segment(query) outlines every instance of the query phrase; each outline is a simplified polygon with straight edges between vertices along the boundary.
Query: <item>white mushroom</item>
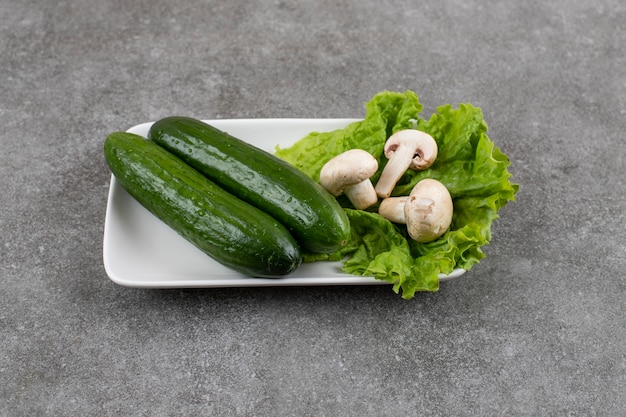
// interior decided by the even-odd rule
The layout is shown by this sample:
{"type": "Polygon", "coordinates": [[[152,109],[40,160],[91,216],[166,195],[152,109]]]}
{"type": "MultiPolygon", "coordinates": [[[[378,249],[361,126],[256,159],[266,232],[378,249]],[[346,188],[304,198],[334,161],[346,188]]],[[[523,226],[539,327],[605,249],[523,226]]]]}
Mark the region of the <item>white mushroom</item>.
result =
{"type": "Polygon", "coordinates": [[[411,238],[419,242],[425,243],[433,241],[443,235],[451,225],[453,210],[453,204],[451,196],[446,187],[439,181],[432,179],[424,179],[416,184],[404,206],[404,213],[408,232],[411,238]]]}
{"type": "Polygon", "coordinates": [[[376,203],[378,199],[370,178],[378,170],[378,162],[371,154],[364,150],[360,149],[351,149],[329,160],[322,168],[320,175],[320,184],[334,196],[345,194],[356,209],[362,210],[376,203]]]}
{"type": "Polygon", "coordinates": [[[389,160],[382,173],[376,185],[375,189],[378,196],[382,198],[386,198],[390,196],[393,189],[398,181],[409,168],[416,171],[426,169],[432,165],[436,158],[438,151],[437,144],[432,136],[424,132],[413,129],[407,129],[396,132],[388,138],[385,144],[384,151],[385,155],[389,160]]]}
{"type": "Polygon", "coordinates": [[[402,224],[406,223],[404,212],[404,207],[406,202],[409,198],[409,196],[399,196],[397,197],[392,197],[386,198],[382,200],[379,206],[378,213],[383,217],[395,223],[402,224]]]}

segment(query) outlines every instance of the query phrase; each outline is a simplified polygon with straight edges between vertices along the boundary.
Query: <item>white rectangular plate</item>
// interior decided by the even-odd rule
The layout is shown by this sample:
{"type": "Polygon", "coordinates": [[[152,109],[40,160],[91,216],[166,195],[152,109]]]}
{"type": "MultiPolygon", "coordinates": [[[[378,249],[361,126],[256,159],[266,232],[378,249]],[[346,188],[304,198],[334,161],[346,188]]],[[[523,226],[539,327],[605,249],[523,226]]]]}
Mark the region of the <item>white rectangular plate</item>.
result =
{"type": "MultiPolygon", "coordinates": [[[[319,262],[302,265],[293,273],[278,279],[264,279],[247,277],[221,265],[195,247],[154,216],[129,195],[112,176],[111,180],[104,228],[103,259],[106,272],[112,281],[123,286],[143,288],[176,288],[274,286],[350,285],[386,284],[386,282],[369,277],[362,277],[345,274],[340,270],[341,264],[334,262],[319,262]]],[[[209,120],[210,124],[273,154],[276,146],[288,147],[312,131],[324,132],[342,128],[357,119],[239,119],[235,120],[209,120]]],[[[152,123],[145,123],[133,127],[127,131],[146,137],[152,123]]],[[[465,271],[459,268],[448,275],[441,275],[439,280],[443,281],[462,275],[465,271]]]]}

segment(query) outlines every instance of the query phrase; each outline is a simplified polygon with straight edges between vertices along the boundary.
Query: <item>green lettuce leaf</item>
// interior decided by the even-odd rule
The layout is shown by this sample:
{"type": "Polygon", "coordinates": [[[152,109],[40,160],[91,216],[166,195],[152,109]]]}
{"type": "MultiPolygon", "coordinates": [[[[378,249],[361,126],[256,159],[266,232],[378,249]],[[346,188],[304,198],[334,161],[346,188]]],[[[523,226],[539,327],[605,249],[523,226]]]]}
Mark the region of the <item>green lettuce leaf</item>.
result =
{"type": "Polygon", "coordinates": [[[481,109],[470,104],[462,104],[455,108],[448,104],[438,107],[436,112],[427,120],[419,117],[423,107],[414,91],[402,93],[386,91],[376,94],[366,105],[364,119],[332,132],[312,132],[289,148],[276,150],[276,155],[293,164],[315,180],[319,180],[319,173],[324,164],[333,157],[349,149],[358,148],[368,151],[379,160],[379,170],[371,179],[375,183],[386,163],[383,150],[386,139],[393,133],[401,129],[416,128],[431,134],[438,144],[438,158],[430,169],[420,172],[408,171],[397,184],[392,195],[408,195],[415,184],[425,178],[435,178],[447,187],[453,199],[454,211],[451,227],[441,238],[429,243],[418,243],[407,237],[406,226],[393,224],[376,213],[377,205],[363,211],[354,209],[346,198],[337,198],[348,214],[352,230],[350,242],[338,252],[330,254],[305,254],[305,262],[326,261],[343,261],[343,271],[355,275],[370,276],[392,283],[394,291],[407,299],[411,298],[419,291],[437,291],[439,287],[438,277],[439,273],[448,274],[456,268],[468,270],[486,256],[480,248],[490,242],[492,222],[498,218],[498,211],[510,201],[514,201],[519,186],[510,182],[509,159],[489,138],[481,109]]]}

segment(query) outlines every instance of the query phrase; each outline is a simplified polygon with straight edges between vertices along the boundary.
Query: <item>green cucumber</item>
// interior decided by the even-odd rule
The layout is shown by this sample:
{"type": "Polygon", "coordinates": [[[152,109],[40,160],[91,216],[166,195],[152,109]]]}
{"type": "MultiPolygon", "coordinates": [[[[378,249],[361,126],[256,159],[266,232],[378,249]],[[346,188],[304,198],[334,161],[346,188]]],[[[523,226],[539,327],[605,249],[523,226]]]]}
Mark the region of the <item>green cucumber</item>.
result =
{"type": "Polygon", "coordinates": [[[290,273],[302,263],[302,256],[298,244],[285,227],[269,215],[234,196],[186,164],[180,159],[156,144],[140,136],[124,132],[114,132],[107,137],[104,144],[105,159],[116,179],[134,198],[157,217],[205,253],[220,263],[234,270],[253,277],[276,277],[290,273]]]}
{"type": "Polygon", "coordinates": [[[172,116],[156,121],[149,130],[148,138],[179,157],[188,164],[231,193],[269,214],[287,227],[303,249],[313,252],[326,253],[336,251],[348,241],[350,234],[350,225],[346,214],[335,198],[313,180],[289,163],[265,151],[199,120],[180,116],[172,116]]]}

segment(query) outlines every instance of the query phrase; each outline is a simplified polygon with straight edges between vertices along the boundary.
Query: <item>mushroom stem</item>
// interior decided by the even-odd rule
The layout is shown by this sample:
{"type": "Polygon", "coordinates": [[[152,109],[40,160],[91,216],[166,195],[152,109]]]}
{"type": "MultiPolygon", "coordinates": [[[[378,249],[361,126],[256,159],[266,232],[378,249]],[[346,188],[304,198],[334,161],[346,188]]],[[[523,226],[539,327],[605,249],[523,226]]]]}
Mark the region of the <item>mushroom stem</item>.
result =
{"type": "Polygon", "coordinates": [[[404,210],[404,206],[406,202],[409,198],[409,196],[401,196],[397,197],[392,197],[386,198],[382,200],[379,206],[378,213],[383,217],[395,223],[401,224],[405,224],[406,222],[404,210]]]}
{"type": "Polygon", "coordinates": [[[374,187],[370,180],[366,180],[354,185],[346,187],[343,192],[357,210],[363,210],[376,203],[378,200],[374,187]]]}
{"type": "Polygon", "coordinates": [[[396,184],[409,167],[414,156],[415,152],[413,149],[403,147],[393,152],[378,181],[375,188],[377,195],[382,198],[386,198],[390,196],[392,191],[396,184]]]}

